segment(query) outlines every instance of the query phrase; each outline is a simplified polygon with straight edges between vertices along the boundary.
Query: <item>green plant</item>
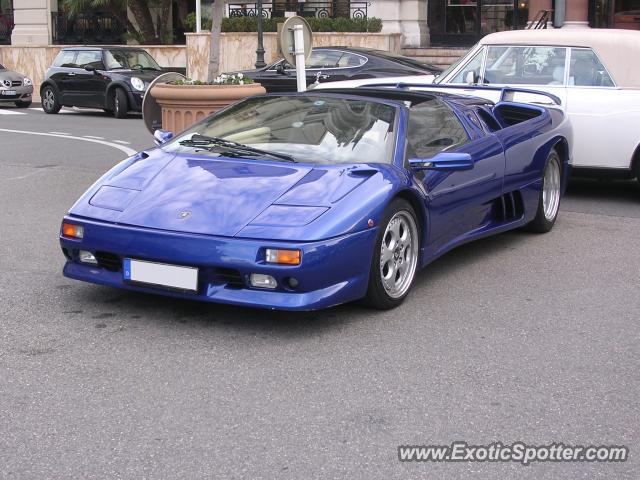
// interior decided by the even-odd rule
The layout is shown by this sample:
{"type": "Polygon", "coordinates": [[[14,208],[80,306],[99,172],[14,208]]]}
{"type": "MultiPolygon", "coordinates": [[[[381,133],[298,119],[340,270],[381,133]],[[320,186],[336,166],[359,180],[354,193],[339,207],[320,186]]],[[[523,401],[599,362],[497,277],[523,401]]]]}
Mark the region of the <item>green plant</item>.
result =
{"type": "MultiPolygon", "coordinates": [[[[312,17],[306,18],[313,32],[380,32],[382,28],[382,20],[374,17],[366,18],[319,18],[312,17]]],[[[242,17],[223,18],[222,23],[222,32],[257,32],[257,17],[242,16],[242,17]]],[[[263,31],[268,32],[277,32],[277,24],[284,22],[285,18],[265,18],[263,21],[263,31]]],[[[186,16],[185,24],[189,31],[195,31],[195,13],[191,13],[186,16]]],[[[202,18],[202,28],[206,30],[211,28],[211,19],[202,18]]]]}
{"type": "Polygon", "coordinates": [[[175,80],[167,83],[174,85],[242,85],[255,83],[252,79],[245,76],[241,73],[234,74],[222,74],[214,79],[212,82],[207,82],[193,79],[175,80]]]}

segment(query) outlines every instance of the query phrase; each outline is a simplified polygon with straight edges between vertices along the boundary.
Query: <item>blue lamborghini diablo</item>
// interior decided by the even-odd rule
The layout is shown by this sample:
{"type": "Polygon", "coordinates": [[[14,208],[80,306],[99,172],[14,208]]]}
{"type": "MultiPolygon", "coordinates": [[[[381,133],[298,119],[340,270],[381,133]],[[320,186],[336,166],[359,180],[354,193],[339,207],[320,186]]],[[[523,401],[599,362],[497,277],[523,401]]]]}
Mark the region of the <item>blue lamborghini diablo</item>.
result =
{"type": "Polygon", "coordinates": [[[59,238],[66,261],[63,274],[70,278],[142,292],[253,307],[294,310],[319,309],[361,298],[376,308],[394,308],[407,296],[419,269],[456,246],[485,236],[523,227],[542,233],[553,227],[567,179],[572,140],[570,127],[560,109],[510,101],[507,89],[498,103],[442,91],[420,91],[407,86],[395,88],[364,88],[256,96],[234,104],[176,135],[160,130],[155,133],[157,147],[145,150],[118,164],[87,190],[63,219],[59,238]]]}

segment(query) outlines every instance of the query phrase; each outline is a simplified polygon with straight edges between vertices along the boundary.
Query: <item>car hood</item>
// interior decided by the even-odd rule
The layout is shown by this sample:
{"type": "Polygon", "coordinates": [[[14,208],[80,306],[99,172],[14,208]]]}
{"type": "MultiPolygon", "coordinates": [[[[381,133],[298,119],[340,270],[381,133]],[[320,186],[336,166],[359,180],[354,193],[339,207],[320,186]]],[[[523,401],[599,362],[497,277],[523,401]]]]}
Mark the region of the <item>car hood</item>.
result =
{"type": "Polygon", "coordinates": [[[325,167],[287,163],[182,155],[171,156],[154,149],[148,157],[133,162],[128,167],[107,175],[95,184],[69,212],[74,215],[135,226],[200,234],[227,236],[243,236],[240,232],[250,224],[270,225],[282,221],[282,213],[286,222],[311,222],[366,179],[370,173],[343,174],[357,167],[340,165],[325,167]],[[295,218],[281,208],[296,205],[295,218]],[[274,203],[278,207],[264,213],[274,203]]]}
{"type": "Polygon", "coordinates": [[[148,82],[153,81],[156,77],[168,72],[161,70],[160,71],[154,70],[139,70],[123,69],[121,70],[110,70],[110,72],[115,73],[128,78],[137,77],[143,80],[148,82]]]}
{"type": "Polygon", "coordinates": [[[412,84],[421,84],[428,85],[434,83],[435,76],[431,74],[426,74],[422,75],[412,75],[391,77],[371,78],[330,82],[325,82],[315,86],[314,89],[339,88],[350,88],[368,85],[383,84],[395,84],[399,83],[412,84]]]}
{"type": "Polygon", "coordinates": [[[22,81],[25,77],[26,76],[20,74],[17,72],[9,70],[0,70],[0,81],[4,80],[17,81],[22,81]]]}

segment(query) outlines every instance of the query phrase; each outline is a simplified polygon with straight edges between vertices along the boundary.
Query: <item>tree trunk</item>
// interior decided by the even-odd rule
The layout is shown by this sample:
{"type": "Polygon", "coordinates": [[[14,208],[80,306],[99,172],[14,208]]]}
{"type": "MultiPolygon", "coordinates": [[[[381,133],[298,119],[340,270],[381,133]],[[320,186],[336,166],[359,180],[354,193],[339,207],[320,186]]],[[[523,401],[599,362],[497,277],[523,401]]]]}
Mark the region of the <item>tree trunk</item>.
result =
{"type": "Polygon", "coordinates": [[[151,13],[149,9],[148,2],[144,0],[129,0],[128,2],[129,8],[134,16],[140,32],[142,35],[144,44],[153,44],[157,39],[151,13]]]}
{"type": "Polygon", "coordinates": [[[156,28],[157,33],[160,40],[163,44],[171,43],[171,39],[169,38],[173,32],[173,26],[169,22],[170,12],[171,14],[172,0],[162,0],[160,7],[160,14],[156,28]]]}
{"type": "Polygon", "coordinates": [[[186,30],[185,19],[188,13],[189,13],[188,4],[187,0],[177,0],[177,17],[176,21],[182,30],[186,30]]]}
{"type": "Polygon", "coordinates": [[[342,17],[349,18],[350,16],[350,1],[348,0],[337,0],[335,1],[336,11],[336,17],[342,17]]]}
{"type": "Polygon", "coordinates": [[[127,7],[125,1],[124,8],[117,2],[109,2],[106,6],[107,9],[115,18],[123,20],[126,26],[127,32],[139,34],[138,30],[129,19],[127,13],[127,7]]]}
{"type": "Polygon", "coordinates": [[[212,4],[212,24],[210,36],[210,49],[208,71],[207,81],[212,82],[219,74],[221,32],[222,19],[225,11],[225,0],[214,0],[212,4]]]}

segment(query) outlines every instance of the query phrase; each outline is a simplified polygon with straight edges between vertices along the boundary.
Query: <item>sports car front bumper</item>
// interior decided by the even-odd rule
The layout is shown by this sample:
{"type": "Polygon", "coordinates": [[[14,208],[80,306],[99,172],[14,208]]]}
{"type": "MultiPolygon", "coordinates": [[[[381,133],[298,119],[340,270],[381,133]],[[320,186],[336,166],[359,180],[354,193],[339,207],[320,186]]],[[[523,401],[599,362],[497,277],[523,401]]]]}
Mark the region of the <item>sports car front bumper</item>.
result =
{"type": "Polygon", "coordinates": [[[254,307],[289,310],[310,310],[324,308],[364,297],[367,288],[371,259],[377,228],[316,242],[291,242],[245,239],[180,233],[98,222],[68,216],[63,220],[84,227],[84,237],[78,240],[60,236],[60,243],[67,259],[63,273],[69,278],[131,290],[190,299],[254,307]],[[122,262],[124,258],[129,258],[198,268],[198,292],[190,293],[131,283],[123,279],[122,262]],[[270,265],[264,261],[264,248],[300,249],[302,253],[300,266],[270,265]],[[249,278],[252,273],[272,275],[279,285],[271,290],[249,286],[249,278]],[[79,262],[79,250],[92,251],[98,260],[98,266],[79,262]],[[293,277],[297,282],[296,288],[290,288],[288,280],[293,277]]]}

